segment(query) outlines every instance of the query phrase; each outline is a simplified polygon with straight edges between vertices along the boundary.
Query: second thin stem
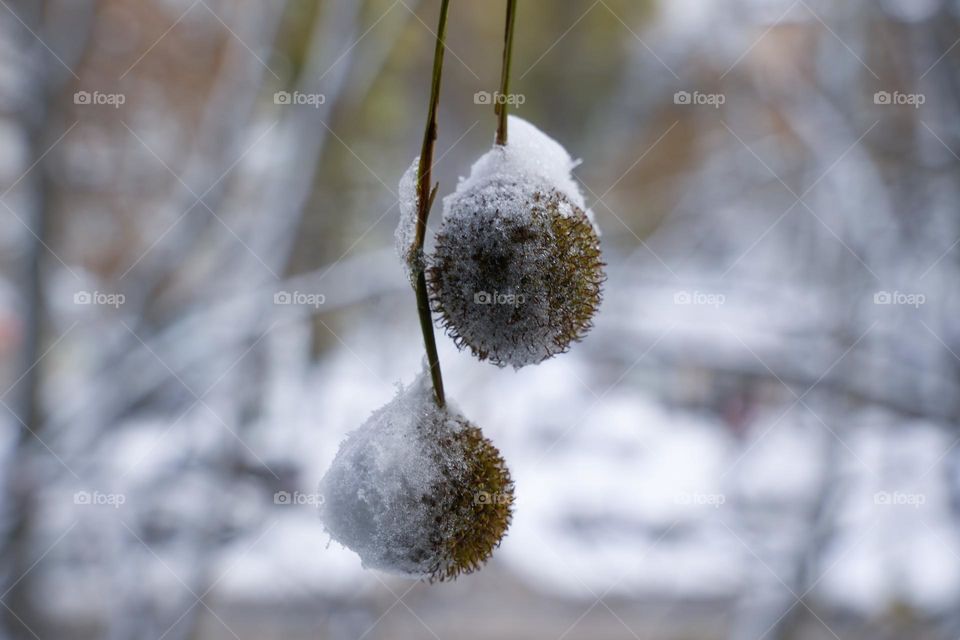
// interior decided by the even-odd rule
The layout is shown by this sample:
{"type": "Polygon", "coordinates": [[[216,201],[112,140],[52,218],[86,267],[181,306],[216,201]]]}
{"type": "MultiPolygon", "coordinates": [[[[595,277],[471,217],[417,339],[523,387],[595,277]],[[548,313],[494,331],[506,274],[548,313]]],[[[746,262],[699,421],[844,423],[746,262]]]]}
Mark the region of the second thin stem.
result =
{"type": "Polygon", "coordinates": [[[502,146],[507,144],[508,132],[507,128],[508,104],[510,70],[512,59],[513,39],[517,0],[507,0],[506,18],[500,91],[495,102],[495,111],[498,116],[498,126],[496,138],[496,144],[502,146]]]}

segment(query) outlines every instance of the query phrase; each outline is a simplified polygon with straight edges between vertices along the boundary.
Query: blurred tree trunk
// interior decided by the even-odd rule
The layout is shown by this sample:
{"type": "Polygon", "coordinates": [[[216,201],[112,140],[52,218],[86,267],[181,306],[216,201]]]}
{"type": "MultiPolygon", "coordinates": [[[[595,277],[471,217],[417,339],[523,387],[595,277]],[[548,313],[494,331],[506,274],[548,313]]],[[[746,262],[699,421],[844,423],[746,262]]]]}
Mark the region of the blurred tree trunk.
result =
{"type": "MultiPolygon", "coordinates": [[[[20,427],[16,440],[16,452],[9,470],[7,505],[10,527],[3,553],[3,565],[8,572],[4,577],[4,626],[12,637],[27,638],[34,635],[39,618],[31,600],[29,570],[33,561],[31,549],[32,507],[31,490],[36,487],[29,479],[36,447],[36,438],[41,438],[40,389],[44,366],[40,362],[44,337],[44,319],[43,272],[45,247],[49,239],[49,216],[45,173],[42,166],[37,166],[23,184],[31,193],[25,200],[30,208],[22,217],[29,228],[20,279],[20,293],[24,310],[24,337],[18,376],[22,376],[15,389],[15,403],[12,408],[20,427]]],[[[46,3],[42,1],[14,3],[11,8],[25,23],[19,35],[29,70],[28,96],[20,111],[20,120],[28,135],[31,161],[36,162],[41,156],[48,115],[48,68],[37,49],[40,43],[29,41],[32,37],[27,28],[39,32],[46,3]]]]}
{"type": "Polygon", "coordinates": [[[32,595],[32,571],[44,550],[37,550],[34,526],[35,492],[42,487],[45,470],[51,462],[43,442],[46,438],[41,396],[46,367],[43,358],[48,339],[45,281],[44,272],[50,258],[54,185],[47,170],[49,149],[64,132],[63,124],[52,105],[74,75],[69,68],[71,57],[64,49],[83,45],[88,33],[85,18],[95,13],[96,3],[69,10],[70,41],[54,47],[44,29],[51,7],[45,0],[17,0],[4,6],[21,62],[23,92],[16,115],[28,142],[27,166],[16,189],[25,193],[17,202],[26,204],[22,211],[14,211],[27,227],[18,281],[24,321],[24,335],[10,411],[14,414],[14,425],[18,426],[11,463],[7,471],[6,534],[0,544],[0,560],[4,569],[1,579],[4,609],[0,609],[4,630],[15,638],[35,638],[44,623],[32,595]]]}

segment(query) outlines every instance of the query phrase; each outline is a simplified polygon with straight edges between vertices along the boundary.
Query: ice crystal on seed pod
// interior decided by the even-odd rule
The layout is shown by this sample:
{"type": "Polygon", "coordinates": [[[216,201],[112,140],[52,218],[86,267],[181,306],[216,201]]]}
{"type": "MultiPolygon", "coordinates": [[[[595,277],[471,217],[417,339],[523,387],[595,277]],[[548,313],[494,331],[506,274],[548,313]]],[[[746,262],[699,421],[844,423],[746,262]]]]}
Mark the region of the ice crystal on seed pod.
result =
{"type": "Polygon", "coordinates": [[[505,464],[497,449],[455,409],[437,407],[428,375],[421,375],[411,388],[401,389],[395,399],[377,411],[344,441],[319,487],[322,495],[321,517],[331,537],[357,553],[366,568],[433,580],[449,579],[478,569],[490,556],[508,528],[512,507],[513,486],[505,464]]]}
{"type": "Polygon", "coordinates": [[[562,146],[522,119],[509,117],[509,144],[495,147],[474,164],[469,177],[462,180],[454,193],[444,199],[444,217],[427,273],[434,309],[442,315],[443,326],[460,347],[469,346],[475,356],[501,366],[535,364],[566,350],[591,327],[591,320],[599,305],[604,276],[597,229],[571,173],[576,164],[562,146]]]}
{"type": "Polygon", "coordinates": [[[422,256],[413,250],[414,243],[416,236],[416,227],[419,205],[419,198],[417,186],[419,167],[419,155],[413,161],[401,178],[398,191],[399,201],[400,219],[395,232],[396,249],[409,280],[414,284],[418,272],[422,269],[422,256]]]}

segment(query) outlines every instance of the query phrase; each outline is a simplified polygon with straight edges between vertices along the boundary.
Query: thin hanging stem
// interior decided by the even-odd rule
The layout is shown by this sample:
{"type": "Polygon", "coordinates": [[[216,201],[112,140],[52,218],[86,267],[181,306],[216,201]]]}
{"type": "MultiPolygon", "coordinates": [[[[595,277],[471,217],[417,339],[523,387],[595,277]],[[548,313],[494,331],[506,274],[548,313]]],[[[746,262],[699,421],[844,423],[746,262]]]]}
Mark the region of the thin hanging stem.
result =
{"type": "Polygon", "coordinates": [[[513,39],[517,0],[507,0],[505,32],[500,90],[495,103],[495,111],[498,116],[498,127],[495,141],[497,145],[506,145],[508,136],[507,123],[510,70],[512,59],[513,39]]]}
{"type": "MultiPolygon", "coordinates": [[[[418,170],[418,211],[413,255],[421,257],[425,238],[427,220],[436,194],[438,185],[431,189],[433,157],[437,134],[437,117],[445,44],[445,34],[449,4],[449,0],[443,0],[441,5],[434,57],[430,100],[418,170]]],[[[437,404],[442,408],[445,404],[445,396],[424,270],[421,266],[418,270],[416,288],[417,308],[437,404]]]]}
{"type": "Polygon", "coordinates": [[[445,33],[449,4],[449,0],[442,0],[434,56],[430,99],[418,170],[418,213],[416,230],[415,249],[422,250],[425,237],[426,224],[431,204],[430,193],[431,178],[434,149],[437,136],[437,113],[439,101],[442,71],[445,48],[445,33]]]}

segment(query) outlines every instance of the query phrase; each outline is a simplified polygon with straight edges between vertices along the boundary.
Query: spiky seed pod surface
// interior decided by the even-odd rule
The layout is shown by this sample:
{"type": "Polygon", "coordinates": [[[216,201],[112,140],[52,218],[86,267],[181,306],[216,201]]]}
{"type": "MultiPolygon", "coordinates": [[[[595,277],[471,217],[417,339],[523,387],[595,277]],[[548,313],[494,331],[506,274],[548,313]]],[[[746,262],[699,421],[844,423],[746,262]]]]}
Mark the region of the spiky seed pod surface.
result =
{"type": "Polygon", "coordinates": [[[455,192],[443,199],[444,215],[434,253],[426,263],[433,309],[441,314],[444,327],[460,347],[468,346],[476,356],[499,365],[519,367],[539,362],[565,350],[585,334],[600,303],[603,268],[599,244],[599,232],[571,171],[577,164],[560,144],[525,120],[509,116],[509,144],[495,146],[474,163],[469,176],[461,180],[455,192]]]}
{"type": "Polygon", "coordinates": [[[502,366],[520,367],[538,363],[564,351],[590,329],[592,318],[600,303],[604,276],[598,235],[584,211],[563,193],[548,184],[497,178],[473,186],[449,202],[427,273],[434,309],[441,314],[444,328],[460,347],[468,346],[477,358],[502,366]]]}
{"type": "Polygon", "coordinates": [[[499,544],[508,527],[512,511],[513,484],[502,456],[481,431],[453,409],[436,407],[428,380],[421,379],[371,416],[364,425],[346,438],[320,485],[322,521],[332,538],[358,553],[365,567],[436,581],[451,579],[480,568],[499,544]]]}

